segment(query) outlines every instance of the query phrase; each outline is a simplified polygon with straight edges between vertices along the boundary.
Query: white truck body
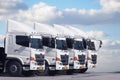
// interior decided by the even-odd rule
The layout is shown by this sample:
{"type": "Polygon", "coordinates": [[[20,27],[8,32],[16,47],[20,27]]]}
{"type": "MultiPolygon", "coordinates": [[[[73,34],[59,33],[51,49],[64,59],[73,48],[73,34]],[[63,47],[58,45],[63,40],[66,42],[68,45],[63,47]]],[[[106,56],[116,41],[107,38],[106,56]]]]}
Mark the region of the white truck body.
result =
{"type": "MultiPolygon", "coordinates": [[[[76,33],[65,26],[59,25],[54,25],[54,26],[57,30],[61,32],[61,34],[63,34],[67,40],[68,37],[68,39],[72,39],[74,42],[70,45],[74,45],[73,46],[72,48],[68,48],[69,54],[69,63],[70,69],[79,69],[87,67],[86,66],[85,62],[86,64],[86,54],[85,50],[83,50],[75,49],[75,46],[78,45],[74,43],[77,42],[82,42],[83,40],[82,39],[84,38],[80,37],[74,37],[78,34],[76,33]]],[[[68,43],[69,41],[70,40],[67,41],[68,43]]],[[[70,43],[67,44],[69,45],[70,43]]]]}
{"type": "Polygon", "coordinates": [[[87,39],[87,44],[88,58],[88,67],[96,68],[97,60],[98,50],[101,48],[102,42],[99,40],[94,39],[90,38],[92,39],[87,39]]]}
{"type": "MultiPolygon", "coordinates": [[[[18,65],[18,61],[20,65],[21,64],[23,71],[28,71],[41,70],[41,71],[45,70],[45,65],[44,56],[45,52],[42,47],[42,38],[41,36],[37,36],[37,35],[31,33],[35,33],[35,30],[26,25],[16,21],[10,20],[8,20],[8,28],[5,40],[5,53],[7,54],[7,58],[6,65],[6,67],[9,62],[9,66],[11,62],[13,65],[16,60],[18,65]]],[[[11,69],[13,68],[16,68],[18,66],[13,66],[12,64],[11,69]]],[[[18,74],[14,72],[16,71],[11,72],[14,73],[11,75],[16,75],[18,74]]]]}
{"type": "Polygon", "coordinates": [[[97,63],[97,54],[98,54],[98,51],[102,44],[102,43],[100,40],[96,40],[96,39],[91,38],[88,36],[88,34],[74,27],[69,26],[68,28],[70,28],[72,31],[76,32],[79,35],[83,37],[86,39],[86,53],[87,53],[87,59],[86,59],[88,61],[88,65],[87,65],[88,68],[91,67],[93,68],[93,67],[95,68],[97,63]],[[94,50],[90,50],[92,48],[92,46],[90,46],[87,44],[88,41],[92,41],[92,45],[93,45],[93,47],[95,47],[95,49],[94,50]],[[88,48],[90,48],[89,50],[88,48]],[[89,40],[87,41],[87,40],[89,40]]]}
{"type": "Polygon", "coordinates": [[[65,70],[69,69],[69,65],[67,64],[68,62],[67,58],[68,60],[68,52],[66,50],[62,50],[61,47],[61,43],[62,45],[64,41],[65,43],[65,38],[58,35],[60,34],[51,26],[46,24],[36,23],[35,26],[35,30],[37,30],[37,32],[43,36],[45,44],[44,47],[45,51],[46,49],[45,55],[46,63],[48,64],[45,64],[49,66],[49,70],[52,71],[61,70],[65,70]],[[52,44],[52,46],[51,46],[48,44],[52,44]]]}

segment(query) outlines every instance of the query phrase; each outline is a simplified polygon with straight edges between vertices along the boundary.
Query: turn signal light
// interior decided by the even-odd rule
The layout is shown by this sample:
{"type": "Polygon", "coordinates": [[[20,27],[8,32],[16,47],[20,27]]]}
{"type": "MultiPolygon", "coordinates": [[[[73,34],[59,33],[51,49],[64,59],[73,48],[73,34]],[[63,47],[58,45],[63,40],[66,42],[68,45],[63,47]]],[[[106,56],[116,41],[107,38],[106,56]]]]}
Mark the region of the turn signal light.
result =
{"type": "Polygon", "coordinates": [[[74,58],[75,61],[78,60],[78,59],[75,55],[74,58]]]}
{"type": "Polygon", "coordinates": [[[87,60],[92,60],[92,58],[91,57],[87,57],[87,60]]]}
{"type": "Polygon", "coordinates": [[[36,60],[35,59],[35,58],[31,56],[30,59],[32,61],[36,60]]]}
{"type": "Polygon", "coordinates": [[[56,57],[56,61],[60,61],[60,58],[56,57]]]}

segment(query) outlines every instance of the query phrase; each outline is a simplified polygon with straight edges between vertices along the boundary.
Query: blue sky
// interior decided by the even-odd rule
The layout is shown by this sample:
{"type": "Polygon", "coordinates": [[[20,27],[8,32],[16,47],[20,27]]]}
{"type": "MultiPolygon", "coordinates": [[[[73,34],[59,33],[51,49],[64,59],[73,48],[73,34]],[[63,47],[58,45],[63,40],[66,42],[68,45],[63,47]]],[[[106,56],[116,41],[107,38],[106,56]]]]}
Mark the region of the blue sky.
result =
{"type": "Polygon", "coordinates": [[[91,8],[98,9],[102,6],[99,5],[99,0],[91,0],[93,1],[89,0],[80,0],[76,1],[70,0],[34,0],[30,1],[24,0],[29,7],[33,6],[35,4],[39,3],[40,1],[43,2],[47,3],[49,5],[58,7],[56,8],[58,9],[71,8],[77,8],[80,9],[78,8],[90,9],[91,8]]]}
{"type": "MultiPolygon", "coordinates": [[[[43,2],[48,5],[51,6],[55,6],[57,10],[63,10],[67,8],[71,9],[72,8],[79,9],[83,9],[88,10],[93,9],[98,10],[102,8],[101,3],[100,5],[100,0],[80,0],[76,1],[70,0],[30,0],[32,1],[27,0],[23,0],[23,1],[28,7],[29,8],[30,8],[35,5],[41,2],[43,2]]],[[[112,40],[120,40],[119,33],[120,35],[120,26],[119,28],[120,24],[119,23],[115,24],[117,23],[111,23],[113,24],[109,23],[108,23],[106,24],[99,24],[95,25],[97,24],[93,25],[95,24],[89,25],[81,25],[84,27],[77,27],[80,28],[83,30],[88,31],[94,30],[95,32],[95,30],[102,31],[109,36],[105,37],[108,38],[112,40]]],[[[3,20],[1,23],[0,21],[0,28],[1,26],[0,33],[1,34],[5,34],[6,30],[6,24],[3,20]]]]}

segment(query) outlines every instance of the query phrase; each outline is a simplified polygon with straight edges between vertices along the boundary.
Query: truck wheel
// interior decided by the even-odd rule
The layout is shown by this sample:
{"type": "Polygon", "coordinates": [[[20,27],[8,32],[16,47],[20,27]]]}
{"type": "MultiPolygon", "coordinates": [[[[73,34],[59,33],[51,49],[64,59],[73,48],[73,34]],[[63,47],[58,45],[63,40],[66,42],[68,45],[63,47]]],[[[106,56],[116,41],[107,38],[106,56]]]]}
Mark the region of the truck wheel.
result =
{"type": "Polygon", "coordinates": [[[48,75],[49,71],[49,66],[47,62],[45,60],[45,68],[44,72],[43,72],[45,76],[48,76],[49,74],[48,75]]]}
{"type": "Polygon", "coordinates": [[[85,69],[80,69],[79,73],[85,73],[86,72],[88,68],[83,68],[85,69]]]}
{"type": "Polygon", "coordinates": [[[21,76],[22,74],[22,66],[19,62],[15,61],[11,61],[13,62],[8,63],[7,68],[7,72],[8,70],[9,75],[14,76],[21,76]]]}
{"type": "Polygon", "coordinates": [[[0,70],[0,73],[3,73],[4,70],[2,70],[4,69],[0,70]]]}
{"type": "Polygon", "coordinates": [[[34,75],[38,76],[43,75],[41,71],[37,70],[35,72],[34,70],[34,75]]]}
{"type": "Polygon", "coordinates": [[[24,71],[22,72],[23,76],[27,77],[32,76],[33,76],[34,72],[33,74],[33,71],[24,71]]]}
{"type": "Polygon", "coordinates": [[[50,71],[49,69],[49,74],[48,72],[49,76],[55,76],[56,72],[57,71],[50,71]]]}
{"type": "Polygon", "coordinates": [[[45,76],[49,76],[47,75],[51,76],[54,76],[56,73],[56,71],[51,71],[49,68],[49,66],[47,62],[45,62],[45,68],[44,72],[43,72],[45,76]]]}
{"type": "Polygon", "coordinates": [[[74,70],[67,70],[66,73],[68,75],[72,75],[74,72],[74,70]]]}
{"type": "Polygon", "coordinates": [[[0,73],[3,73],[4,71],[4,64],[0,63],[0,73]]]}

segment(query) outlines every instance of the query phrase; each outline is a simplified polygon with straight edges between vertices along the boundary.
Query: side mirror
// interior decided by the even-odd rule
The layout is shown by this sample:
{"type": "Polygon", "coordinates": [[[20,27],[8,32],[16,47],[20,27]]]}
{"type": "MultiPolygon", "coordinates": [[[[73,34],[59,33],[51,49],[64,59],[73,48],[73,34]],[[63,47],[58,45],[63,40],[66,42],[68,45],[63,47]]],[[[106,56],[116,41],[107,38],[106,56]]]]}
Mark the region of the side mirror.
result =
{"type": "Polygon", "coordinates": [[[100,39],[100,44],[99,46],[101,49],[102,45],[102,41],[100,39]]]}

